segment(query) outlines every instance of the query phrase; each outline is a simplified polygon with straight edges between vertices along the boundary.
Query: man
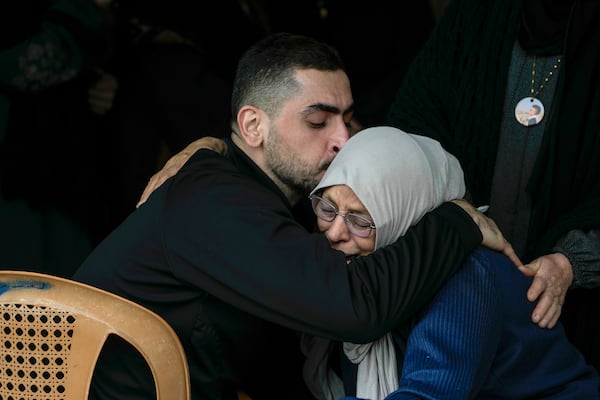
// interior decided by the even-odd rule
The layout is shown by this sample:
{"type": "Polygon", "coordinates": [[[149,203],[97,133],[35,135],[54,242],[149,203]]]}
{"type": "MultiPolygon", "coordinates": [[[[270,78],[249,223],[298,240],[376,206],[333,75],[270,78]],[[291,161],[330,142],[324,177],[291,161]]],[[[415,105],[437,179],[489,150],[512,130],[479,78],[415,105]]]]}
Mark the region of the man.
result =
{"type": "MultiPolygon", "coordinates": [[[[343,252],[332,250],[324,236],[306,231],[315,224],[307,197],[348,137],[353,104],[349,81],[336,50],[309,38],[281,33],[266,38],[248,49],[238,64],[232,97],[232,134],[226,157],[211,151],[198,151],[173,179],[163,185],[92,252],[73,278],[118,293],[150,308],[164,317],[177,331],[187,351],[194,399],[235,399],[239,390],[256,399],[310,397],[303,384],[297,331],[360,343],[376,339],[419,309],[458,267],[466,255],[482,242],[482,234],[469,216],[457,205],[449,202],[434,211],[400,240],[368,257],[357,258],[347,265],[343,252]]],[[[91,392],[91,399],[148,399],[153,387],[140,359],[114,341],[103,353],[91,392]]],[[[483,243],[510,253],[512,249],[489,219],[474,213],[477,223],[486,226],[483,243]]]]}
{"type": "Polygon", "coordinates": [[[541,113],[541,109],[540,105],[536,104],[532,104],[529,110],[529,116],[527,122],[527,126],[535,125],[539,123],[542,117],[541,113]]]}

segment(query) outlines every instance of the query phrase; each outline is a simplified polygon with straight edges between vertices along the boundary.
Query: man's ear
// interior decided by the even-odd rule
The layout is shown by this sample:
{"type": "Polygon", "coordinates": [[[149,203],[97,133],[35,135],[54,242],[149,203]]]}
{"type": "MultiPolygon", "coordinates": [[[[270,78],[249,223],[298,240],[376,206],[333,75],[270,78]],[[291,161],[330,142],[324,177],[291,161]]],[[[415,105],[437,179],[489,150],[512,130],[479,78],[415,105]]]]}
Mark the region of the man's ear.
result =
{"type": "Polygon", "coordinates": [[[237,120],[240,132],[239,133],[244,142],[251,147],[258,147],[262,145],[264,139],[262,131],[268,127],[268,119],[265,113],[259,108],[250,105],[246,105],[239,110],[237,120]]]}

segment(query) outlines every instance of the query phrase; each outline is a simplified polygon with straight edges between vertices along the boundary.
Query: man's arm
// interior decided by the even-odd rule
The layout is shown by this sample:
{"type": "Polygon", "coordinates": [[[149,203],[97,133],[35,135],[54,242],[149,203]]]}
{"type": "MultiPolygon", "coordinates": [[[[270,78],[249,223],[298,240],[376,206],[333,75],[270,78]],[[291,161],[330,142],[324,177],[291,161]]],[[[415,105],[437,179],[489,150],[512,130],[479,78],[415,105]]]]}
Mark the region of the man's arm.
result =
{"type": "Polygon", "coordinates": [[[481,233],[468,215],[453,202],[445,203],[425,215],[419,223],[409,229],[406,234],[391,245],[385,247],[366,257],[359,257],[354,263],[350,264],[348,276],[351,292],[357,296],[352,298],[355,310],[390,322],[387,327],[391,330],[411,316],[429,302],[438,291],[453,275],[462,266],[465,259],[482,241],[481,233]],[[377,302],[371,302],[370,298],[376,298],[377,302]],[[381,285],[388,282],[390,286],[381,285]],[[377,291],[370,292],[374,287],[377,291]]]}
{"type": "Polygon", "coordinates": [[[518,267],[522,267],[523,263],[517,255],[512,246],[504,237],[494,220],[488,217],[467,201],[462,199],[453,200],[453,202],[461,207],[473,220],[480,230],[483,236],[482,245],[489,248],[503,253],[518,267]]]}
{"type": "MultiPolygon", "coordinates": [[[[348,265],[344,254],[331,248],[326,238],[320,233],[310,234],[294,217],[284,202],[273,192],[236,171],[225,158],[204,151],[194,156],[169,183],[167,189],[158,191],[157,195],[166,196],[166,214],[155,217],[164,221],[162,241],[171,272],[190,287],[190,295],[196,295],[192,287],[200,288],[229,304],[259,317],[293,329],[334,339],[351,341],[357,343],[371,341],[405,320],[428,301],[439,287],[459,268],[466,255],[482,242],[481,233],[470,217],[458,205],[447,203],[427,215],[398,241],[367,256],[359,257],[348,265]]],[[[164,208],[157,196],[157,201],[149,202],[137,211],[157,215],[164,208]]]]}
{"type": "MultiPolygon", "coordinates": [[[[172,156],[167,162],[163,168],[151,177],[140,198],[136,207],[140,206],[147,200],[151,193],[164,183],[168,179],[177,173],[194,153],[201,149],[207,149],[215,151],[221,154],[225,154],[227,147],[224,141],[218,138],[210,137],[203,137],[191,143],[178,153],[172,156]]],[[[494,221],[478,210],[466,200],[453,200],[453,202],[462,208],[473,220],[479,229],[483,237],[481,244],[489,248],[503,253],[508,256],[515,265],[519,267],[523,265],[510,243],[506,240],[494,221]]]]}

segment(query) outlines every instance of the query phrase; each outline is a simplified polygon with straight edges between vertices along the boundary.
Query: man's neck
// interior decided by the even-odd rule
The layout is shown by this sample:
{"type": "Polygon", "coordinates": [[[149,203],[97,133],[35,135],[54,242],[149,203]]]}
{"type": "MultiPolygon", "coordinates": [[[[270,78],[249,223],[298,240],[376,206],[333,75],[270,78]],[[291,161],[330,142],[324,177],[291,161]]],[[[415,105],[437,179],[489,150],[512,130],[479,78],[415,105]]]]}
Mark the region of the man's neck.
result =
{"type": "Polygon", "coordinates": [[[287,185],[278,178],[266,165],[263,149],[249,146],[236,134],[232,134],[231,137],[233,143],[237,145],[243,153],[255,163],[270,179],[282,192],[292,206],[295,205],[308,194],[298,192],[298,191],[287,185]]]}

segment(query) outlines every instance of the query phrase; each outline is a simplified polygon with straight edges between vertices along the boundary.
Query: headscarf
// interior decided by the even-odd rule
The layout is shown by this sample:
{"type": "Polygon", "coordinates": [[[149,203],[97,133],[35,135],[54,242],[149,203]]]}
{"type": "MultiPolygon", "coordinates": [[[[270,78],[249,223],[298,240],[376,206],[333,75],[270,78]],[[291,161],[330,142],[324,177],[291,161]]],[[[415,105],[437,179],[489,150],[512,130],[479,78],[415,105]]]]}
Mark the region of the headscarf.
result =
{"type": "MultiPolygon", "coordinates": [[[[457,159],[442,148],[439,142],[427,137],[407,133],[392,127],[380,126],[362,130],[350,139],[335,158],[322,179],[311,194],[333,185],[346,185],[351,188],[369,212],[376,226],[376,237],[375,250],[394,242],[427,213],[444,202],[464,196],[465,190],[463,172],[457,159]]],[[[396,357],[392,337],[389,333],[379,340],[364,344],[344,343],[344,352],[353,363],[358,364],[357,387],[357,397],[368,399],[382,399],[398,387],[396,357]]],[[[333,377],[325,367],[330,344],[327,339],[309,338],[305,335],[302,345],[310,347],[304,373],[308,385],[318,399],[332,399],[339,395],[341,382],[333,377]]]]}
{"type": "Polygon", "coordinates": [[[425,214],[446,201],[462,197],[465,191],[462,169],[454,156],[445,151],[437,141],[427,137],[406,133],[399,129],[386,126],[380,126],[363,130],[351,138],[335,158],[318,185],[313,189],[313,193],[332,185],[346,185],[351,188],[369,212],[376,226],[376,240],[375,249],[391,244],[404,234],[409,227],[417,223],[425,214]]]}

